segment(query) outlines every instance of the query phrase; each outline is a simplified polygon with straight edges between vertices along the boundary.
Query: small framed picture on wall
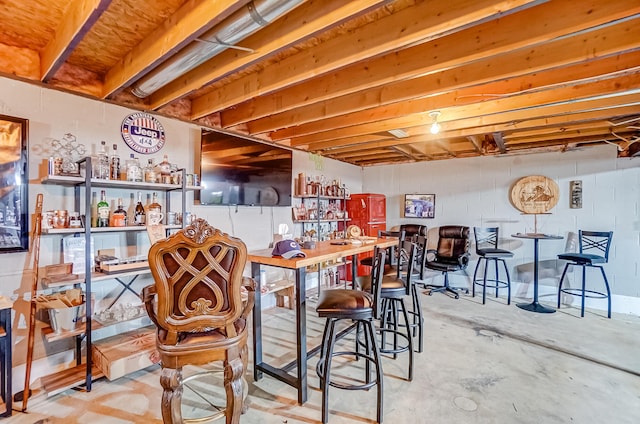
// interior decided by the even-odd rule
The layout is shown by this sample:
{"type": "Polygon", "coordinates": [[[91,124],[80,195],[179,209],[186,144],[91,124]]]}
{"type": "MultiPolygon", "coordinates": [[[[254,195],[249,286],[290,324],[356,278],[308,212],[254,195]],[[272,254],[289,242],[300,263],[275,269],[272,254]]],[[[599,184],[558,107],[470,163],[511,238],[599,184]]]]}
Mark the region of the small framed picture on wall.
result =
{"type": "Polygon", "coordinates": [[[404,216],[407,218],[435,218],[435,194],[405,194],[404,209],[404,216]]]}

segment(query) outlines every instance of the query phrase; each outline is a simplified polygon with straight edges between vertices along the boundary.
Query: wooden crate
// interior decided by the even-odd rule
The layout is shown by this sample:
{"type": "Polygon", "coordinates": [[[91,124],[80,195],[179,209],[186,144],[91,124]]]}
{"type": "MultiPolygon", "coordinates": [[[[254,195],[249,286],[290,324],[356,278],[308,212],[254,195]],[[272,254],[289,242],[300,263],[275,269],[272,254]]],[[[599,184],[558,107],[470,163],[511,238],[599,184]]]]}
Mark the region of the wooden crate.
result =
{"type": "Polygon", "coordinates": [[[93,343],[93,359],[96,367],[100,369],[109,380],[113,380],[135,371],[142,369],[159,362],[159,358],[156,348],[156,336],[154,327],[144,327],[139,329],[97,341],[93,343]]]}

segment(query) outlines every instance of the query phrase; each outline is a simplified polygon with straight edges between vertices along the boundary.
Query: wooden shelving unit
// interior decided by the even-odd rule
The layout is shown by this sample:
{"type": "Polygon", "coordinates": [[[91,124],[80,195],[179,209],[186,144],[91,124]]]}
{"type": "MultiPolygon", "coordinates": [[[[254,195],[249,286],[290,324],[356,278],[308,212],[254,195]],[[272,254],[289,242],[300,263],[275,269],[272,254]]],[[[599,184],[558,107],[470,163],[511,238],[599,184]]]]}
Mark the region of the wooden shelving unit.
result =
{"type": "MultiPolygon", "coordinates": [[[[138,315],[127,320],[118,320],[105,325],[93,318],[92,302],[86,300],[84,322],[73,330],[56,332],[50,327],[46,327],[42,331],[46,343],[72,338],[76,339],[76,358],[77,366],[42,378],[43,387],[49,396],[56,394],[73,387],[84,385],[87,391],[91,390],[92,381],[105,374],[93,364],[93,348],[92,331],[111,325],[144,318],[138,315]]],[[[93,272],[93,264],[87,259],[92,257],[90,240],[92,235],[113,233],[146,231],[146,226],[137,226],[94,228],[86,226],[82,228],[46,228],[42,230],[42,235],[69,235],[74,234],[85,235],[85,272],[72,279],[47,282],[45,278],[39,282],[49,288],[59,288],[65,286],[84,287],[85,298],[89,299],[92,292],[92,284],[102,281],[117,280],[124,288],[107,309],[113,307],[124,292],[131,289],[131,283],[140,275],[149,273],[148,263],[139,268],[110,273],[100,272],[93,272]],[[122,278],[130,278],[126,283],[122,278]]],[[[180,192],[181,204],[180,210],[186,212],[186,191],[201,190],[201,186],[186,186],[185,169],[183,169],[183,185],[171,184],[132,182],[116,180],[106,180],[77,176],[47,176],[41,179],[42,184],[74,187],[75,209],[88,216],[91,209],[91,192],[95,188],[154,191],[168,193],[165,197],[165,211],[171,211],[169,192],[180,192]]],[[[91,170],[91,158],[85,158],[78,162],[84,162],[85,169],[91,170]]],[[[186,223],[180,225],[164,225],[166,231],[182,228],[186,223]]]]}

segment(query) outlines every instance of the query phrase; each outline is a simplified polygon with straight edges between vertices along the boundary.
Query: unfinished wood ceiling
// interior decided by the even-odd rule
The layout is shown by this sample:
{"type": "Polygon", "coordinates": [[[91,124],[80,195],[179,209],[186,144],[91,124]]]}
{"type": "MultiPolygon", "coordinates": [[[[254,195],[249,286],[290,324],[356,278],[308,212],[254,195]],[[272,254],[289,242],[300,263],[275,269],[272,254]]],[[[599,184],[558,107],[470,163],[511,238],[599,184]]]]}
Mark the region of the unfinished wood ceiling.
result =
{"type": "Polygon", "coordinates": [[[620,156],[630,156],[640,149],[640,64],[640,1],[636,0],[433,0],[429,1],[323,0],[186,1],[180,0],[0,0],[0,74],[194,122],[208,128],[219,129],[318,154],[361,166],[475,156],[576,149],[609,142],[617,145],[620,156]],[[229,33],[245,30],[247,21],[258,22],[258,30],[229,39],[229,33]],[[435,117],[441,129],[437,135],[429,131],[435,117]]]}

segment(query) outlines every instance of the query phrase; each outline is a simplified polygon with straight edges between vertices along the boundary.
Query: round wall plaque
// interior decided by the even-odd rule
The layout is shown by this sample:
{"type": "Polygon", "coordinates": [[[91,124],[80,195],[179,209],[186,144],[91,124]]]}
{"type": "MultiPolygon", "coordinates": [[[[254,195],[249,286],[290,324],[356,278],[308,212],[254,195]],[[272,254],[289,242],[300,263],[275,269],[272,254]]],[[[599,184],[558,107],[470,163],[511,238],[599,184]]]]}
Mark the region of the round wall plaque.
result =
{"type": "Polygon", "coordinates": [[[126,144],[133,150],[142,154],[152,154],[157,152],[164,146],[165,140],[165,133],[162,125],[157,118],[150,114],[142,112],[138,112],[126,116],[121,125],[121,131],[122,137],[126,144]]]}
{"type": "Polygon", "coordinates": [[[558,186],[553,180],[544,176],[536,175],[521,178],[513,185],[510,195],[510,199],[515,208],[526,214],[541,214],[547,212],[557,205],[559,194],[558,186]]]}

